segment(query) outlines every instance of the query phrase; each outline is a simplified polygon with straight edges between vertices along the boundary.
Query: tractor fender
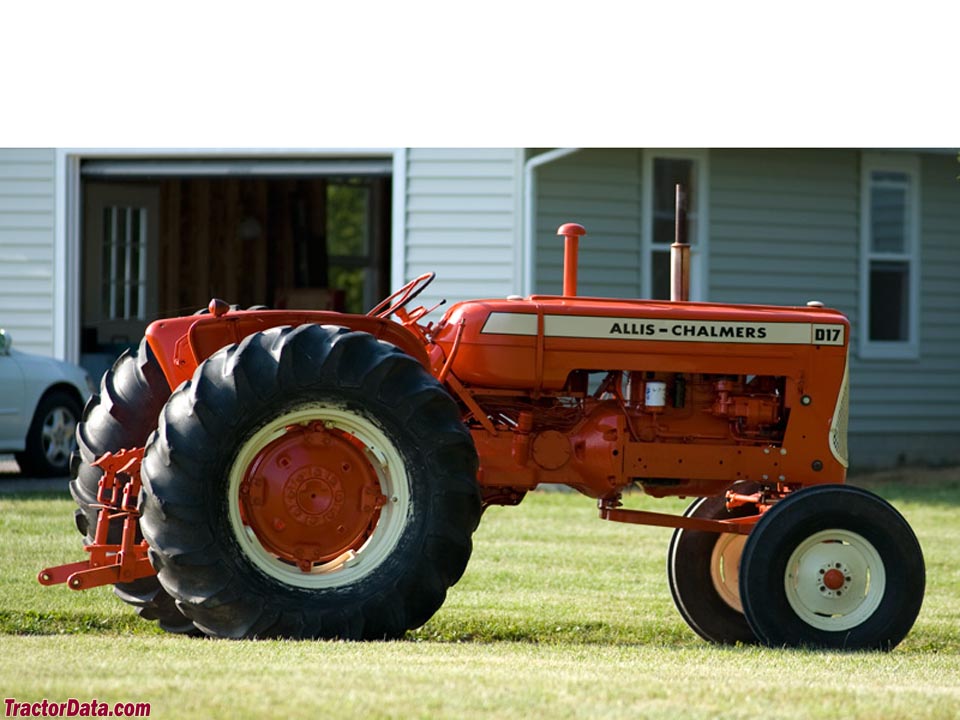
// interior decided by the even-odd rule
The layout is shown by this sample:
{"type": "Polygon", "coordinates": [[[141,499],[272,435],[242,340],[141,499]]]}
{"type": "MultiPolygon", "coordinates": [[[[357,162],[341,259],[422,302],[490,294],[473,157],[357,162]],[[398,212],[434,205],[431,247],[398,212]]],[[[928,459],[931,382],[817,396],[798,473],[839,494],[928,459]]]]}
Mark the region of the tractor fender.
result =
{"type": "Polygon", "coordinates": [[[423,344],[413,333],[399,324],[388,319],[365,315],[350,314],[328,311],[287,310],[233,310],[220,314],[194,315],[155,321],[146,330],[146,339],[158,361],[171,390],[190,379],[200,363],[221,348],[241,341],[246,337],[273,327],[311,324],[340,326],[370,334],[376,338],[395,345],[429,369],[429,360],[423,344]]]}

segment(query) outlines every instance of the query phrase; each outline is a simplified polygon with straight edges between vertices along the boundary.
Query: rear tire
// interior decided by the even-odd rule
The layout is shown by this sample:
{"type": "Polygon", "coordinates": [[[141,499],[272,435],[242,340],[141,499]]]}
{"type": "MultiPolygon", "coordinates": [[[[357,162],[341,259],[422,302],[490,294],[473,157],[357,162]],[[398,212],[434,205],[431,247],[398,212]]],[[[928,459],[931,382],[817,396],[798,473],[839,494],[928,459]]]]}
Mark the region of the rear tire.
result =
{"type": "MultiPolygon", "coordinates": [[[[730,533],[712,533],[677,528],[673,534],[668,551],[668,581],[676,607],[687,624],[702,638],[719,644],[756,643],[757,639],[744,616],[739,596],[738,578],[740,555],[747,536],[730,533]]],[[[701,498],[693,502],[684,513],[685,517],[721,520],[748,516],[756,513],[752,506],[743,506],[728,512],[724,496],[701,498]]]]}
{"type": "Polygon", "coordinates": [[[888,502],[864,490],[846,485],[823,485],[797,491],[772,507],[757,524],[745,545],[741,563],[740,585],[745,614],[756,635],[767,645],[858,650],[872,649],[889,650],[898,644],[910,630],[921,608],[925,585],[925,569],[921,548],[909,524],[888,502]]]}
{"type": "Polygon", "coordinates": [[[144,493],[142,527],[162,584],[196,625],[209,635],[234,638],[267,637],[370,639],[395,638],[427,621],[442,604],[447,590],[463,573],[471,551],[471,535],[480,518],[476,451],[453,399],[414,358],[368,334],[328,325],[273,328],[213,354],[171,397],[162,414],[159,430],[148,445],[143,463],[144,493]]]}
{"type": "MultiPolygon", "coordinates": [[[[149,435],[155,428],[160,411],[170,393],[169,386],[145,338],[136,352],[126,351],[102,378],[100,394],[91,397],[83,411],[83,418],[77,429],[78,454],[72,457],[70,491],[79,507],[75,512],[76,525],[86,544],[92,543],[98,517],[97,492],[102,470],[91,465],[96,458],[108,452],[144,446],[149,435]]],[[[129,583],[117,583],[113,591],[123,601],[135,607],[139,616],[146,620],[157,620],[162,628],[173,633],[194,633],[197,629],[176,607],[172,599],[164,592],[155,576],[148,576],[129,583]]],[[[123,521],[118,518],[111,522],[107,542],[120,543],[123,521]]]]}

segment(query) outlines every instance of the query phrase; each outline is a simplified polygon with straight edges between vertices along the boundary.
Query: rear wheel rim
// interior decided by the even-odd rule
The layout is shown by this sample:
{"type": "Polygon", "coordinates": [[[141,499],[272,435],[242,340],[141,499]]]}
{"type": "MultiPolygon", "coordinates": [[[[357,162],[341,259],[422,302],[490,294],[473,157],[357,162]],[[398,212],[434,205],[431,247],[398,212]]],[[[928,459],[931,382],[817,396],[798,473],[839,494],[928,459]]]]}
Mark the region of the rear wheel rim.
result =
{"type": "Polygon", "coordinates": [[[857,533],[842,529],[830,529],[815,533],[798,545],[787,562],[784,579],[787,600],[800,619],[816,629],[834,632],[850,630],[868,620],[879,607],[886,588],[886,575],[883,561],[873,544],[857,533]]]}
{"type": "Polygon", "coordinates": [[[340,407],[318,404],[301,405],[269,421],[242,445],[229,472],[229,520],[233,535],[248,560],[267,576],[294,587],[315,588],[342,586],[365,577],[388,558],[400,540],[411,505],[408,476],[399,452],[380,427],[365,417],[340,407]]]}

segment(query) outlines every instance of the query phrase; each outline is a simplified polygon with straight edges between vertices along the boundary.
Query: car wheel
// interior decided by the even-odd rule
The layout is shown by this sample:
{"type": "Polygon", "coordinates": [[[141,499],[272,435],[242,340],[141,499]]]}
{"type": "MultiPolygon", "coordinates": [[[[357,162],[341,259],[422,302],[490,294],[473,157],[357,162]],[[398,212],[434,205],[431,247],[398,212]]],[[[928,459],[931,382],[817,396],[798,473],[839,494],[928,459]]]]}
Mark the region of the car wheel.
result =
{"type": "Polygon", "coordinates": [[[75,432],[81,411],[80,403],[75,397],[64,391],[53,391],[43,397],[37,407],[26,438],[26,450],[15,455],[23,474],[40,477],[68,476],[69,472],[70,457],[76,446],[75,432]]]}

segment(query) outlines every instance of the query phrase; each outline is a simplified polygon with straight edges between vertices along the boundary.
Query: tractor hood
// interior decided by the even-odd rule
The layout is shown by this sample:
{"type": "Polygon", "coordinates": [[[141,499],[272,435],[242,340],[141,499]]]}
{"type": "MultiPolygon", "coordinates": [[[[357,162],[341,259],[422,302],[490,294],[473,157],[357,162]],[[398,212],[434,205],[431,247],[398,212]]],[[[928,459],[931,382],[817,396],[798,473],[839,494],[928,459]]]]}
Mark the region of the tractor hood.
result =
{"type": "Polygon", "coordinates": [[[791,307],[546,296],[532,296],[525,298],[464,301],[449,308],[433,337],[448,357],[462,323],[462,338],[451,368],[460,380],[472,385],[510,388],[537,387],[542,390],[561,390],[571,370],[620,369],[646,371],[695,372],[698,365],[693,359],[704,354],[716,355],[715,372],[768,374],[775,369],[782,374],[783,361],[813,353],[844,362],[849,338],[849,322],[840,312],[822,307],[791,307]]]}

